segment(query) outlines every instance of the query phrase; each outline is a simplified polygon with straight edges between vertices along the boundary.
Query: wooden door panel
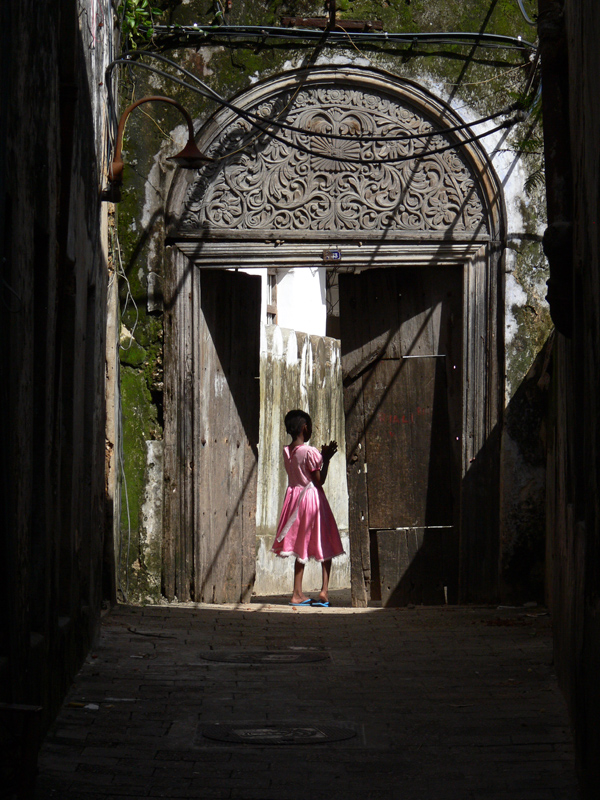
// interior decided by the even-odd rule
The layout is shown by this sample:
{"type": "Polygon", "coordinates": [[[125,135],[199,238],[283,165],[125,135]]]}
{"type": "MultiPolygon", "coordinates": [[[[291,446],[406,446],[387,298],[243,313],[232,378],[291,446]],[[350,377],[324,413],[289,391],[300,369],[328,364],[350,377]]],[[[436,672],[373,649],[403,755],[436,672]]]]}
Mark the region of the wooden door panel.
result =
{"type": "Polygon", "coordinates": [[[364,418],[364,397],[361,377],[344,386],[344,398],[347,468],[347,479],[349,502],[349,524],[352,603],[356,607],[366,607],[370,598],[372,577],[369,552],[370,544],[369,536],[367,483],[365,471],[366,448],[364,418]]]}
{"type": "Polygon", "coordinates": [[[250,596],[254,578],[255,564],[257,455],[260,390],[259,384],[260,278],[240,273],[207,270],[202,272],[200,282],[200,310],[196,323],[198,346],[195,369],[194,461],[195,505],[193,539],[195,600],[205,602],[237,602],[250,596]]]}
{"type": "Polygon", "coordinates": [[[379,531],[375,532],[380,575],[380,593],[383,606],[401,606],[409,604],[442,605],[446,603],[456,603],[458,598],[458,535],[455,529],[410,528],[398,531],[379,531]]]}
{"type": "Polygon", "coordinates": [[[378,363],[364,380],[364,402],[368,475],[369,528],[422,527],[453,524],[451,444],[447,409],[446,372],[443,358],[409,358],[400,360],[386,360],[378,363]]]}
{"type": "Polygon", "coordinates": [[[395,323],[399,315],[398,306],[399,296],[393,274],[394,270],[376,269],[356,275],[339,274],[340,312],[340,323],[342,327],[341,345],[344,362],[344,371],[347,378],[353,378],[363,369],[375,360],[382,357],[394,347],[395,323]]]}
{"type": "Polygon", "coordinates": [[[448,602],[456,597],[458,566],[458,529],[456,522],[460,484],[460,441],[462,433],[462,269],[458,268],[406,268],[371,270],[339,277],[342,360],[347,421],[349,510],[353,603],[365,605],[369,594],[393,605],[411,602],[444,602],[443,586],[447,587],[448,602]]]}
{"type": "Polygon", "coordinates": [[[394,359],[409,355],[430,355],[436,353],[446,353],[457,364],[461,363],[462,279],[460,268],[430,269],[399,268],[370,270],[356,275],[339,275],[341,340],[345,379],[350,381],[364,372],[370,365],[383,358],[394,359]]]}
{"type": "Polygon", "coordinates": [[[415,356],[428,356],[432,354],[445,353],[448,337],[445,323],[451,306],[461,302],[461,291],[456,297],[456,270],[448,269],[429,269],[425,270],[405,269],[397,271],[397,290],[399,294],[399,309],[398,330],[396,335],[397,345],[394,352],[388,357],[415,356]]]}

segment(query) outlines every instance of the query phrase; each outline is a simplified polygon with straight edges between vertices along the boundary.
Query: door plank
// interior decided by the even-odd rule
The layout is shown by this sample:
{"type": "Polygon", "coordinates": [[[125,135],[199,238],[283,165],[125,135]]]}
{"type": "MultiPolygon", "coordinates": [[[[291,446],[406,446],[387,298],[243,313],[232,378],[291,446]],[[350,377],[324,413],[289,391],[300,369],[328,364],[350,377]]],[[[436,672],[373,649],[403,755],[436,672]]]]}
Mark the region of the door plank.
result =
{"type": "MultiPolygon", "coordinates": [[[[353,604],[364,604],[390,583],[386,602],[406,601],[406,594],[395,593],[394,573],[415,580],[415,569],[433,570],[430,576],[423,575],[418,578],[420,596],[440,597],[432,587],[437,585],[435,547],[443,541],[456,542],[458,537],[421,537],[432,557],[421,557],[418,537],[401,537],[403,550],[379,547],[378,537],[369,533],[379,529],[446,527],[456,531],[461,477],[462,390],[462,268],[407,268],[368,270],[359,275],[340,275],[340,316],[346,421],[353,604]],[[370,587],[372,578],[381,586],[370,587]]],[[[455,570],[452,580],[446,576],[444,585],[457,585],[457,557],[446,553],[441,560],[455,570]]]]}
{"type": "Polygon", "coordinates": [[[374,336],[371,325],[374,309],[374,297],[366,293],[361,299],[360,290],[364,281],[357,281],[354,275],[339,274],[342,371],[342,379],[344,387],[344,405],[346,428],[346,455],[349,504],[348,522],[349,526],[352,604],[356,607],[366,607],[371,599],[371,567],[368,510],[367,476],[365,471],[366,451],[364,416],[363,380],[360,374],[364,369],[365,358],[369,364],[378,357],[377,344],[371,349],[369,336],[374,336]]]}
{"type": "Polygon", "coordinates": [[[439,605],[456,603],[458,595],[458,535],[455,529],[408,528],[396,531],[377,531],[376,535],[380,570],[381,600],[384,606],[401,606],[409,604],[439,605]]]}
{"type": "Polygon", "coordinates": [[[346,442],[347,480],[349,500],[349,512],[348,516],[350,547],[351,585],[352,604],[356,607],[366,607],[370,599],[371,569],[368,512],[367,476],[365,470],[365,447],[362,379],[358,378],[344,388],[344,400],[346,424],[346,442]]]}
{"type": "Polygon", "coordinates": [[[374,377],[365,390],[364,402],[369,492],[369,528],[422,527],[453,524],[452,475],[451,444],[447,409],[446,372],[443,358],[413,358],[381,361],[374,369],[374,377]]]}
{"type": "Polygon", "coordinates": [[[193,340],[191,323],[193,283],[193,266],[187,257],[177,250],[170,250],[171,261],[165,288],[165,369],[164,408],[165,412],[164,501],[163,562],[163,592],[169,600],[177,599],[186,600],[190,598],[191,571],[190,545],[188,532],[192,526],[192,487],[188,479],[191,455],[193,448],[191,438],[193,405],[185,394],[191,382],[191,366],[193,362],[191,351],[193,340]]]}
{"type": "Polygon", "coordinates": [[[201,308],[196,321],[200,345],[196,373],[196,454],[194,468],[197,499],[194,532],[195,597],[197,601],[218,603],[235,602],[248,598],[253,582],[255,554],[256,476],[259,405],[259,345],[260,277],[221,271],[203,271],[201,277],[201,308]]]}

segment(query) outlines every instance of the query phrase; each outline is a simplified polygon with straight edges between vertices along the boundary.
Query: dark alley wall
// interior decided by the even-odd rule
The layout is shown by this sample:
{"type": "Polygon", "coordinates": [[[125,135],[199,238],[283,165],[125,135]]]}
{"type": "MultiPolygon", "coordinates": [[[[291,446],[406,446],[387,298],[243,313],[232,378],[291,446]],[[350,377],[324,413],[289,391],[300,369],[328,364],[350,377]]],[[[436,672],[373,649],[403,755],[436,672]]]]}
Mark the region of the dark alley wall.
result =
{"type": "MultiPolygon", "coordinates": [[[[108,277],[105,241],[108,218],[99,198],[103,152],[103,107],[96,101],[108,52],[110,3],[5,1],[0,5],[0,197],[1,227],[0,392],[3,428],[0,488],[0,703],[39,706],[42,729],[53,716],[98,629],[102,598],[113,598],[110,519],[105,490],[105,360],[106,300],[108,277]]],[[[10,737],[21,723],[10,709],[0,708],[3,737],[10,737]]],[[[9,741],[3,738],[0,747],[12,759],[9,741]]]]}
{"type": "Polygon", "coordinates": [[[555,662],[574,725],[579,769],[586,800],[600,796],[600,615],[600,434],[600,150],[600,105],[596,88],[600,71],[600,8],[595,0],[539,0],[539,27],[542,44],[546,170],[549,227],[543,242],[550,262],[549,298],[557,333],[552,368],[552,414],[549,427],[548,500],[549,563],[552,571],[550,598],[555,628],[555,662]]]}

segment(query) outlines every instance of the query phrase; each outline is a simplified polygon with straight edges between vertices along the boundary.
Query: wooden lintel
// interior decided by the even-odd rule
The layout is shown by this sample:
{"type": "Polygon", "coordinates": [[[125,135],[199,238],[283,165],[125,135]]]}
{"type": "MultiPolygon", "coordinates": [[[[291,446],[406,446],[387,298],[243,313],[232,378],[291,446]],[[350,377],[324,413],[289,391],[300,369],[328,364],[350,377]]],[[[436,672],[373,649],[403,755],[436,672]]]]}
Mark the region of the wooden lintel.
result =
{"type": "MultiPolygon", "coordinates": [[[[383,22],[378,20],[358,21],[360,20],[344,20],[337,20],[334,30],[359,32],[378,31],[383,31],[383,22]]],[[[308,28],[326,29],[330,21],[328,17],[311,18],[289,17],[280,18],[282,27],[308,28]]]]}

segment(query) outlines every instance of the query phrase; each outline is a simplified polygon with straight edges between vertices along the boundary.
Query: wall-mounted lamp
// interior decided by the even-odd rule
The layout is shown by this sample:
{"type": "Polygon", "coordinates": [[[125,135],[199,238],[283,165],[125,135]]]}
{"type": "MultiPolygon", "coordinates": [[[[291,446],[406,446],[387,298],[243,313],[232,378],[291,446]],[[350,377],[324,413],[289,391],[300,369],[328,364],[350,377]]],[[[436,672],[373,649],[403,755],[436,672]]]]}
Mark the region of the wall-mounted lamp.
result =
{"type": "Polygon", "coordinates": [[[160,96],[148,96],[138,100],[125,109],[119,121],[114,158],[109,170],[109,187],[102,192],[102,200],[109,201],[115,203],[120,201],[121,197],[120,188],[122,184],[122,179],[124,164],[121,153],[123,135],[126,121],[130,113],[138,106],[144,103],[156,101],[164,102],[174,106],[184,115],[188,126],[188,139],[187,143],[181,152],[167,159],[184,168],[191,169],[197,168],[203,164],[214,160],[205,155],[197,148],[194,138],[193,122],[189,114],[183,106],[173,99],[160,96]]]}

